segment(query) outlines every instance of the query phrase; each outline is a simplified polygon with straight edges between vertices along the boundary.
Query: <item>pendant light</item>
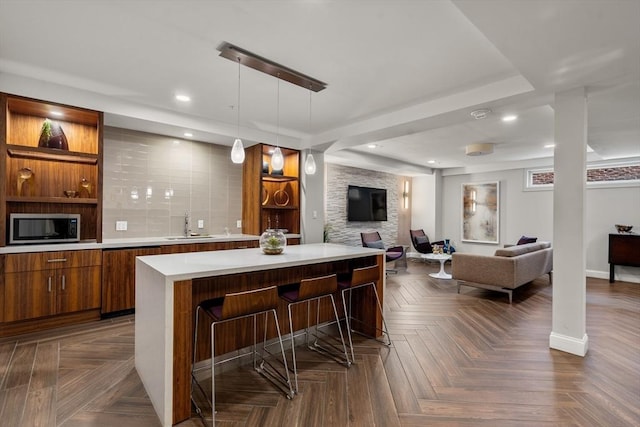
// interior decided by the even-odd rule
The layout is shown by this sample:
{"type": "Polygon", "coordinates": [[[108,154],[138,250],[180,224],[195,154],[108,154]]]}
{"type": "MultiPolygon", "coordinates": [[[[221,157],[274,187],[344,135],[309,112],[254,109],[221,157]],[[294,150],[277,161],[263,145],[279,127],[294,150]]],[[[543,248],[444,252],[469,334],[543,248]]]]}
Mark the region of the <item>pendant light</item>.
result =
{"type": "MultiPolygon", "coordinates": [[[[316,164],[313,156],[310,151],[306,158],[304,167],[306,175],[314,175],[316,172],[316,164]]],[[[309,94],[309,135],[311,135],[311,131],[312,103],[312,93],[310,85],[309,94]]]]}
{"type": "Polygon", "coordinates": [[[244,162],[245,156],[244,148],[239,134],[240,126],[240,69],[241,61],[240,57],[237,58],[238,64],[238,80],[237,103],[237,136],[233,144],[231,152],[231,156],[232,162],[236,164],[240,164],[244,162]]]}
{"type": "Polygon", "coordinates": [[[271,162],[272,170],[276,170],[279,171],[283,169],[284,164],[284,160],[283,155],[279,147],[279,117],[280,93],[279,89],[280,85],[280,75],[278,72],[277,79],[277,118],[276,141],[276,146],[273,153],[271,158],[271,162]]]}

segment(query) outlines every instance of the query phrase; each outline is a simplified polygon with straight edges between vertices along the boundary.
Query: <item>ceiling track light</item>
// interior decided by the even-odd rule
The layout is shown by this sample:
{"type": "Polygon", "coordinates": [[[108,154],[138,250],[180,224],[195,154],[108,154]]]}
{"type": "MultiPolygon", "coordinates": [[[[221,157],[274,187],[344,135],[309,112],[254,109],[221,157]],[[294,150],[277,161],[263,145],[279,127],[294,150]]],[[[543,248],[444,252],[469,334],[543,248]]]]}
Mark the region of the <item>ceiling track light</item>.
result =
{"type": "Polygon", "coordinates": [[[219,56],[235,61],[241,59],[244,65],[280,79],[313,91],[318,92],[326,88],[327,84],[321,81],[265,58],[234,45],[224,42],[217,48],[220,52],[219,56]]]}

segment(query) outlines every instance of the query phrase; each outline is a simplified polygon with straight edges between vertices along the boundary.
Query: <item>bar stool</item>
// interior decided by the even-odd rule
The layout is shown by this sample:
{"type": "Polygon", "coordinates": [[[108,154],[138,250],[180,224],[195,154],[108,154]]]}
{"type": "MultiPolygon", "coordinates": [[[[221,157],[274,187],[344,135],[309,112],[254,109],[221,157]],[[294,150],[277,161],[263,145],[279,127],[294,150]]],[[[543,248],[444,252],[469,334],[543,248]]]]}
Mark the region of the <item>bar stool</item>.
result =
{"type": "Polygon", "coordinates": [[[206,368],[195,368],[198,338],[198,325],[201,313],[206,314],[211,321],[211,395],[212,423],[215,427],[215,366],[248,355],[252,355],[254,369],[279,388],[290,400],[295,395],[290,378],[276,311],[279,302],[278,291],[276,286],[266,288],[234,293],[230,293],[221,298],[205,300],[198,305],[196,310],[192,374],[191,399],[199,415],[204,418],[200,409],[193,396],[193,384],[195,383],[205,397],[206,393],[195,377],[195,373],[206,368]],[[215,363],[215,325],[233,320],[241,319],[248,317],[253,317],[253,352],[230,357],[215,363]],[[268,312],[272,313],[280,347],[284,369],[284,375],[276,370],[264,357],[265,352],[271,355],[266,348],[267,326],[268,312]],[[256,359],[258,353],[256,348],[257,324],[257,317],[261,313],[265,319],[263,345],[259,365],[256,359]]]}
{"type": "Polygon", "coordinates": [[[364,323],[362,320],[352,317],[351,304],[351,295],[353,290],[369,286],[373,289],[376,301],[383,323],[383,330],[374,325],[375,330],[379,330],[385,334],[387,339],[387,345],[391,345],[391,342],[387,326],[385,321],[381,304],[377,291],[375,281],[379,280],[379,268],[377,264],[369,267],[356,268],[352,271],[350,277],[342,279],[338,282],[338,286],[341,291],[343,305],[351,354],[352,361],[355,361],[352,338],[351,334],[353,321],[364,323]],[[349,304],[347,307],[346,298],[346,292],[349,292],[349,304]]]}
{"type": "Polygon", "coordinates": [[[281,290],[280,297],[287,302],[291,343],[295,389],[296,393],[298,392],[298,381],[297,364],[295,350],[295,337],[303,334],[294,334],[292,314],[292,307],[297,304],[307,302],[307,323],[304,334],[306,335],[306,343],[308,348],[329,356],[339,361],[342,356],[337,356],[335,351],[342,351],[333,345],[323,341],[331,346],[334,350],[334,352],[320,345],[318,341],[319,306],[321,298],[330,298],[333,308],[335,319],[337,325],[344,354],[344,362],[347,367],[351,364],[348,355],[346,345],[340,324],[337,309],[333,295],[338,289],[337,280],[337,276],[334,274],[331,275],[308,279],[304,279],[298,284],[291,286],[281,286],[281,290]],[[309,320],[310,302],[313,300],[317,301],[317,305],[315,329],[315,340],[313,344],[309,344],[309,320]]]}

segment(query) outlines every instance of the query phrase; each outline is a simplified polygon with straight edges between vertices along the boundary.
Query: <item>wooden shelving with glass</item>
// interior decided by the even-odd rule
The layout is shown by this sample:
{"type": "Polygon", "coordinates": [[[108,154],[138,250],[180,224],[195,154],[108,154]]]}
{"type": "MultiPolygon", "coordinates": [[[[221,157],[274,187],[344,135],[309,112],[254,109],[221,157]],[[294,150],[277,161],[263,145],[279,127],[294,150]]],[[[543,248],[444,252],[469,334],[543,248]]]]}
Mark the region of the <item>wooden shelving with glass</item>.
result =
{"type": "Polygon", "coordinates": [[[103,113],[50,102],[41,101],[8,94],[0,94],[0,105],[3,112],[0,124],[0,176],[4,177],[0,185],[0,247],[7,244],[8,220],[11,213],[79,213],[81,217],[81,240],[101,242],[102,238],[102,175],[103,113]],[[60,123],[68,143],[68,151],[37,146],[45,119],[60,123]]]}
{"type": "Polygon", "coordinates": [[[264,144],[258,144],[245,149],[245,161],[243,165],[243,193],[242,216],[242,230],[244,234],[260,235],[268,228],[275,228],[286,229],[288,233],[298,234],[300,230],[300,186],[299,182],[300,160],[300,151],[281,147],[284,159],[284,166],[282,171],[273,171],[271,164],[271,151],[275,147],[264,144]]]}

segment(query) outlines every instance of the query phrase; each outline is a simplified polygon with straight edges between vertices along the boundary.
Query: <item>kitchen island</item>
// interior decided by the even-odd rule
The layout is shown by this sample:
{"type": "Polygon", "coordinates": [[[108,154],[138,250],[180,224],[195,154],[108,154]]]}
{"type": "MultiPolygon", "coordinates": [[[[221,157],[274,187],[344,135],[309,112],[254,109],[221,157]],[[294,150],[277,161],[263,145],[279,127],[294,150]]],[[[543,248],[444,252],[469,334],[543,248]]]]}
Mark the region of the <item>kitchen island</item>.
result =
{"type": "MultiPolygon", "coordinates": [[[[385,263],[383,250],[330,244],[307,244],[287,247],[282,255],[265,255],[257,248],[137,257],[136,265],[135,366],[163,426],[169,426],[189,418],[191,413],[190,394],[190,374],[193,349],[192,343],[195,307],[202,300],[223,296],[227,293],[299,282],[301,279],[335,273],[344,274],[355,268],[378,264],[379,278],[376,284],[381,300],[383,296],[385,263]]],[[[248,346],[250,342],[245,325],[238,321],[223,325],[216,334],[216,356],[248,346]]],[[[367,320],[370,325],[381,326],[381,320],[371,291],[364,291],[353,296],[357,299],[353,306],[357,316],[367,320]]],[[[289,333],[286,306],[283,302],[277,311],[282,332],[289,333]]],[[[321,321],[329,316],[331,307],[321,304],[321,321]]],[[[207,342],[197,352],[209,357],[207,342]]],[[[303,324],[297,317],[293,322],[301,328],[303,324]]],[[[371,329],[362,332],[372,333],[371,329]]]]}

